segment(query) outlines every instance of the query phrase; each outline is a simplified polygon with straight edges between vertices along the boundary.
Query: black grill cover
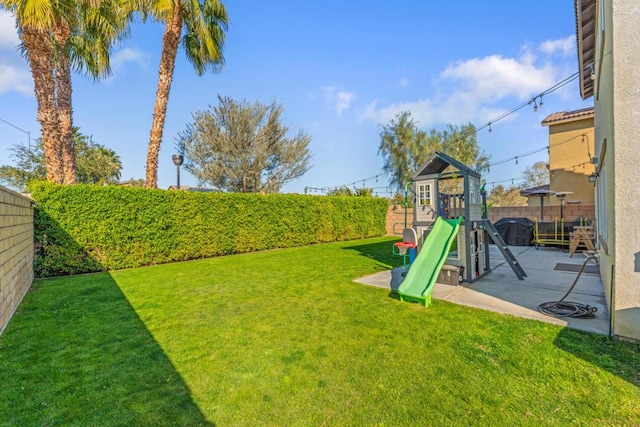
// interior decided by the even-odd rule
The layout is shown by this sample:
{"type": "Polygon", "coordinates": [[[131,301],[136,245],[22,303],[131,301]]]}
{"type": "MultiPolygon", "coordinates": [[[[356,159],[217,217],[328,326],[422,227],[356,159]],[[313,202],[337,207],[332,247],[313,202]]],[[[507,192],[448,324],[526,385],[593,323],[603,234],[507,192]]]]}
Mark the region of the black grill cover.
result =
{"type": "Polygon", "coordinates": [[[522,246],[530,246],[533,239],[534,222],[526,218],[502,218],[494,224],[495,227],[507,245],[522,246]]]}

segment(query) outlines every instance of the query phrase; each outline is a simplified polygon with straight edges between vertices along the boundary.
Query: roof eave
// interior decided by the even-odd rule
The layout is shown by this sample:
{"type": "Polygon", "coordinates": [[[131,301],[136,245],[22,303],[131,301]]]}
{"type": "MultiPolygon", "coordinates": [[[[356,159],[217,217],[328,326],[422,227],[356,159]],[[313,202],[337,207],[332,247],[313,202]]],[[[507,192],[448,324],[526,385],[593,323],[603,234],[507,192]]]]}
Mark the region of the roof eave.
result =
{"type": "Polygon", "coordinates": [[[594,71],[595,57],[596,19],[596,0],[574,0],[576,19],[576,36],[580,86],[580,94],[583,100],[585,100],[594,95],[594,81],[592,77],[594,71]]]}

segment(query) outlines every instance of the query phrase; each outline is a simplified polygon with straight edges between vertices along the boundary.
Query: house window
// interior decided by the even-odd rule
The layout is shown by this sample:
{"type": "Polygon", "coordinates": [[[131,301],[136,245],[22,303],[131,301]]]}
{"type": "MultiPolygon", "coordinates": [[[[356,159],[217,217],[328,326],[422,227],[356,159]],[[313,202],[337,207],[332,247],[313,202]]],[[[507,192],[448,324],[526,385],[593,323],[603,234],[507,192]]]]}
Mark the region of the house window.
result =
{"type": "Polygon", "coordinates": [[[431,205],[431,185],[429,184],[420,184],[418,187],[418,205],[420,206],[424,206],[431,205]]]}

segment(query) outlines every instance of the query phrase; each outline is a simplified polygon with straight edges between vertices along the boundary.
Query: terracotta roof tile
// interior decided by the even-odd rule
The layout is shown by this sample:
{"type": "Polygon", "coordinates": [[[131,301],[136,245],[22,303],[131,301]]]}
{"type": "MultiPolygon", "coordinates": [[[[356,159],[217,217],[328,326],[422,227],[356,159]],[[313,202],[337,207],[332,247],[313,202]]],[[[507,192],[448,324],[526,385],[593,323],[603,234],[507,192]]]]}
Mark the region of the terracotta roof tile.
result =
{"type": "Polygon", "coordinates": [[[594,107],[589,107],[583,109],[570,111],[558,112],[553,113],[546,117],[541,123],[544,126],[561,122],[571,121],[576,120],[588,118],[594,116],[594,107]]]}

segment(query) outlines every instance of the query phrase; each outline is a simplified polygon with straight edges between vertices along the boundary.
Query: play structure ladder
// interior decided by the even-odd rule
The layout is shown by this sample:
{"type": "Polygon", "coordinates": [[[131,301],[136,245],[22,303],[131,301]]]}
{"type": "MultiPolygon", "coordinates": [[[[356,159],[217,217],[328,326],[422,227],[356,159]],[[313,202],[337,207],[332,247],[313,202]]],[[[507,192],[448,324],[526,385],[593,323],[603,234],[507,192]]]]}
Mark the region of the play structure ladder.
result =
{"type": "Polygon", "coordinates": [[[498,232],[494,225],[490,221],[486,220],[484,223],[485,228],[488,232],[488,234],[491,239],[501,252],[508,264],[509,264],[519,280],[524,280],[526,274],[522,267],[498,232]]]}

